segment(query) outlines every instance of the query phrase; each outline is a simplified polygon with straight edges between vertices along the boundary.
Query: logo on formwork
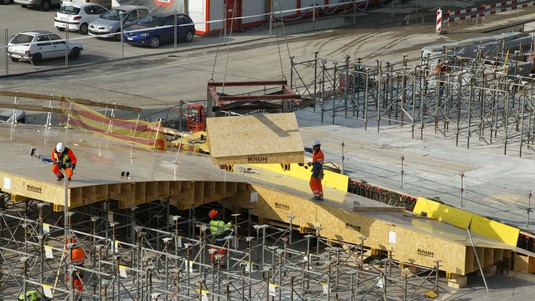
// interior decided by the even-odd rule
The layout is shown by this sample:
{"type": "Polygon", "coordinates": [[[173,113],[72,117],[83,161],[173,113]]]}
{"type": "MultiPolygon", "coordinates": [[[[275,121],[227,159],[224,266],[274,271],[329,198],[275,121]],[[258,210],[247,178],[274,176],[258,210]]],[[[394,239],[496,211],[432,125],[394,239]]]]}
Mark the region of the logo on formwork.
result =
{"type": "Polygon", "coordinates": [[[268,162],[268,158],[267,157],[255,156],[251,156],[249,157],[248,158],[248,162],[251,163],[266,163],[268,162]]]}
{"type": "Polygon", "coordinates": [[[417,249],[417,254],[424,256],[430,257],[434,257],[434,253],[431,251],[421,249],[417,249]]]}
{"type": "Polygon", "coordinates": [[[355,230],[360,232],[361,231],[361,227],[353,224],[347,223],[345,223],[345,227],[348,229],[350,229],[355,230]]]}
{"type": "Polygon", "coordinates": [[[28,184],[27,183],[26,188],[29,192],[30,191],[38,193],[42,193],[42,188],[40,187],[28,184]]]}
{"type": "Polygon", "coordinates": [[[290,206],[289,205],[277,202],[275,202],[275,207],[276,209],[289,210],[290,208],[290,206]]]}

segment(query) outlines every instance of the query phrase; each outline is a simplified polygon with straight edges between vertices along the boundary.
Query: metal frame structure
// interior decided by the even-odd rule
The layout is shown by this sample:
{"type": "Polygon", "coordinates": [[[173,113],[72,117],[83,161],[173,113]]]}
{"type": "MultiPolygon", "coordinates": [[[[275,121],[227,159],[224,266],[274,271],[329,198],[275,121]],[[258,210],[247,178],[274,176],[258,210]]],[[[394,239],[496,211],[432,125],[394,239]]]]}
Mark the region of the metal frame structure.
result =
{"type": "Polygon", "coordinates": [[[57,300],[327,300],[343,298],[349,300],[389,299],[410,300],[419,298],[428,290],[439,291],[439,261],[434,269],[396,261],[388,257],[373,256],[364,245],[365,237],[361,237],[361,244],[355,245],[321,238],[321,228],[310,234],[296,234],[289,215],[288,224],[277,226],[254,222],[246,207],[242,213],[228,215],[228,210],[215,203],[207,205],[227,213],[225,218],[233,221],[233,231],[228,235],[224,247],[229,251],[222,262],[218,254],[214,264],[209,257],[216,246],[211,244],[209,231],[204,216],[208,206],[179,211],[163,200],[119,210],[114,201],[96,203],[69,211],[68,224],[63,224],[63,215],[44,202],[32,200],[14,202],[8,194],[3,194],[0,215],[0,260],[2,267],[0,290],[3,296],[15,297],[30,290],[36,290],[57,300]],[[66,230],[70,238],[74,236],[87,255],[84,265],[76,266],[69,261],[73,244],[63,238],[66,230]],[[83,275],[83,291],[75,290],[71,280],[77,275],[83,275]]]}
{"type": "Polygon", "coordinates": [[[326,122],[326,118],[330,116],[330,122],[335,125],[340,118],[353,120],[367,131],[374,121],[378,132],[384,127],[409,127],[413,138],[424,139],[425,129],[430,127],[435,135],[439,131],[442,135],[455,137],[456,145],[470,148],[472,138],[502,144],[504,154],[513,153],[521,157],[525,154],[526,146],[529,150],[535,142],[535,111],[534,102],[535,82],[533,76],[528,76],[532,63],[522,61],[528,54],[524,52],[517,52],[509,56],[497,46],[495,56],[484,55],[480,50],[473,59],[451,54],[451,49],[445,49],[441,55],[422,55],[409,66],[410,61],[404,55],[399,63],[378,61],[373,65],[366,65],[359,59],[353,62],[348,55],[342,63],[321,58],[316,52],[313,59],[299,62],[292,58],[292,64],[290,80],[292,89],[299,92],[304,99],[310,99],[321,113],[321,122],[326,122]],[[449,62],[451,71],[441,74],[436,73],[434,69],[437,59],[449,62]],[[516,151],[509,146],[513,143],[519,147],[516,151]]]}

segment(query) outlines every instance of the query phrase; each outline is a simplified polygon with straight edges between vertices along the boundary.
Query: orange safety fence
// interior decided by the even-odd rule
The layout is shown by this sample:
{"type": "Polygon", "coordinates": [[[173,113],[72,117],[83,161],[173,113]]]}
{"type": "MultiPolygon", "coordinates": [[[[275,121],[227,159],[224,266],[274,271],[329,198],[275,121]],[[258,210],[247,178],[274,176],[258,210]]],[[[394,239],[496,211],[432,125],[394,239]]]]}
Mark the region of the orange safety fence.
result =
{"type": "Polygon", "coordinates": [[[65,116],[68,116],[68,121],[69,125],[75,126],[85,131],[101,134],[105,137],[126,141],[140,145],[161,150],[167,149],[166,134],[159,130],[161,127],[161,122],[148,122],[139,120],[112,118],[87,107],[63,97],[63,104],[68,104],[62,108],[65,116]]]}

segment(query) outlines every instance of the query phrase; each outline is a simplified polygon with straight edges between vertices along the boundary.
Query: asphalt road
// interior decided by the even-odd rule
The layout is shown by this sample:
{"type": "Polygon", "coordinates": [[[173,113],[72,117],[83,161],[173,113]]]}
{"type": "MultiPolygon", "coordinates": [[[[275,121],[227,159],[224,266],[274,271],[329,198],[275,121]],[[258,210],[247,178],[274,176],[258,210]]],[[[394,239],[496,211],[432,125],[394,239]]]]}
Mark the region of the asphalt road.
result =
{"type": "MultiPolygon", "coordinates": [[[[391,15],[372,12],[359,14],[355,27],[335,28],[347,23],[348,19],[336,18],[316,22],[313,32],[310,23],[274,28],[271,36],[266,28],[252,29],[227,36],[195,37],[192,43],[179,43],[176,52],[171,44],[158,49],[134,47],[116,42],[96,39],[70,32],[69,38],[80,39],[84,46],[84,51],[73,67],[63,68],[63,59],[36,66],[26,63],[0,59],[0,76],[8,71],[11,76],[3,76],[0,81],[0,88],[25,92],[59,95],[90,99],[96,101],[151,108],[174,106],[180,101],[206,100],[206,85],[208,81],[238,81],[288,79],[292,78],[296,82],[310,82],[313,76],[311,63],[300,64],[299,75],[290,72],[290,57],[296,62],[305,62],[313,59],[316,52],[320,58],[325,58],[326,67],[331,68],[344,63],[347,55],[352,63],[360,58],[363,65],[374,66],[379,62],[399,63],[405,54],[410,61],[409,67],[415,65],[423,46],[447,42],[488,34],[482,32],[489,28],[480,27],[475,30],[457,30],[446,35],[435,35],[434,24],[419,24],[407,26],[389,25],[376,28],[370,27],[371,22],[391,15]]],[[[54,11],[44,12],[34,9],[27,9],[16,5],[0,6],[1,17],[0,22],[2,28],[8,28],[8,34],[37,28],[50,30],[65,38],[66,33],[57,31],[53,26],[54,11]]],[[[12,103],[13,99],[0,97],[0,103],[12,103]]],[[[5,40],[5,29],[0,34],[0,40],[5,40]]],[[[21,98],[19,102],[28,102],[21,98]]],[[[244,91],[229,91],[238,93],[244,91]]]]}

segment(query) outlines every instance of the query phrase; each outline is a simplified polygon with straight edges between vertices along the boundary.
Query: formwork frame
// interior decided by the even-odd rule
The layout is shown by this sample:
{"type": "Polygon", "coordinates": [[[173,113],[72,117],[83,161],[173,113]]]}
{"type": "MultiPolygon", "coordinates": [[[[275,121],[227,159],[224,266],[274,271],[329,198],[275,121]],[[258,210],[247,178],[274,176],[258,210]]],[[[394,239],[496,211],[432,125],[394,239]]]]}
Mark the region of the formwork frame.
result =
{"type": "MultiPolygon", "coordinates": [[[[168,218],[155,225],[146,215],[155,211],[176,212],[166,201],[143,204],[137,208],[113,209],[113,200],[72,209],[69,218],[69,236],[74,236],[87,255],[84,266],[75,266],[68,260],[73,246],[64,240],[65,226],[61,224],[61,213],[56,212],[46,203],[33,200],[15,202],[4,193],[4,205],[0,213],[2,243],[0,249],[2,272],[0,291],[14,297],[28,290],[44,291],[46,286],[51,289],[56,300],[76,300],[80,298],[95,300],[198,300],[300,300],[329,300],[339,298],[362,300],[366,298],[410,300],[421,296],[423,290],[439,290],[438,275],[439,267],[427,268],[395,261],[389,255],[383,258],[372,256],[363,243],[355,245],[321,238],[321,228],[312,234],[297,235],[290,224],[279,226],[253,222],[245,207],[243,214],[238,213],[226,217],[233,220],[235,231],[228,235],[224,247],[228,249],[224,264],[210,262],[209,250],[216,246],[211,244],[206,218],[191,219],[170,213],[168,218]],[[84,289],[76,292],[70,282],[75,275],[83,275],[84,289]],[[139,217],[132,219],[132,210],[139,217]],[[130,226],[134,229],[134,238],[130,232],[130,226]]],[[[223,210],[217,203],[208,205],[223,210]]],[[[196,208],[204,213],[206,208],[196,208]]]]}
{"type": "Polygon", "coordinates": [[[332,124],[352,119],[366,130],[370,127],[375,127],[378,133],[382,127],[410,127],[413,138],[424,139],[426,128],[446,136],[454,136],[457,146],[463,145],[469,149],[473,138],[502,144],[504,155],[512,151],[521,157],[526,147],[533,144],[535,116],[534,111],[534,78],[526,73],[527,63],[519,61],[520,54],[508,61],[503,56],[483,57],[480,53],[474,58],[449,55],[448,49],[444,49],[444,54],[438,57],[443,61],[449,61],[451,70],[444,74],[439,74],[434,71],[436,57],[424,56],[411,60],[404,56],[396,63],[377,61],[371,64],[364,64],[361,59],[352,60],[348,55],[342,62],[321,58],[317,52],[311,60],[298,61],[294,58],[291,59],[291,81],[292,89],[305,92],[301,96],[312,101],[315,108],[320,110],[320,122],[327,122],[327,117],[332,124]],[[515,152],[509,147],[513,143],[519,147],[515,152]]]}

